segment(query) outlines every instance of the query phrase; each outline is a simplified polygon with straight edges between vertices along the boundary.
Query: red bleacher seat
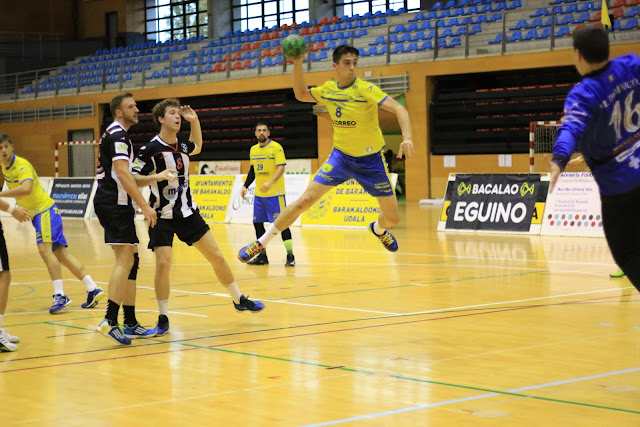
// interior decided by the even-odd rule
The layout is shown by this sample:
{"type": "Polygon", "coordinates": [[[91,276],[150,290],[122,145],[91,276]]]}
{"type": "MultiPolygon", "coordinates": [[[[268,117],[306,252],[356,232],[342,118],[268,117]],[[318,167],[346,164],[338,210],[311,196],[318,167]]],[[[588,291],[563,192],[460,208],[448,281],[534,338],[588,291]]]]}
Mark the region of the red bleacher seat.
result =
{"type": "Polygon", "coordinates": [[[609,6],[611,9],[623,6],[627,6],[626,0],[615,0],[611,6],[609,6]]]}
{"type": "Polygon", "coordinates": [[[241,50],[243,51],[247,51],[252,49],[252,48],[250,43],[246,43],[248,44],[243,45],[241,50]]]}
{"type": "Polygon", "coordinates": [[[274,56],[274,55],[271,50],[272,49],[264,49],[262,52],[261,56],[264,57],[269,57],[274,56]]]}
{"type": "Polygon", "coordinates": [[[600,21],[601,17],[601,11],[598,11],[595,15],[588,20],[588,22],[593,22],[600,21]]]}

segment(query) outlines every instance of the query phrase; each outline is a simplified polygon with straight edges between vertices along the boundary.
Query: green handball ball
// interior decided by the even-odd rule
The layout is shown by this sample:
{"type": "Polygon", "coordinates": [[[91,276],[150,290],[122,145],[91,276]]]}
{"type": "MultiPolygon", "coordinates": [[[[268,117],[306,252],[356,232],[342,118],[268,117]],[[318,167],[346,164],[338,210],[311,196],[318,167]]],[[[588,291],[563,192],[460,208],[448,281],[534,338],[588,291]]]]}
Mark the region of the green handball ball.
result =
{"type": "Polygon", "coordinates": [[[289,35],[283,40],[282,45],[282,51],[284,56],[293,60],[297,59],[305,53],[307,47],[306,43],[304,39],[298,35],[289,35]]]}

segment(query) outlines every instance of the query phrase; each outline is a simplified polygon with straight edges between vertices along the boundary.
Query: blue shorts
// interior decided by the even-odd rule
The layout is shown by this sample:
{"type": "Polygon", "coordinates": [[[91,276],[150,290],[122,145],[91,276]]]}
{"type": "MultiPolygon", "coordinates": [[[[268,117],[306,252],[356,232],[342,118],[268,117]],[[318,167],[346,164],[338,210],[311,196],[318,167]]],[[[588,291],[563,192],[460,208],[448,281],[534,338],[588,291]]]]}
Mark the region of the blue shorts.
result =
{"type": "Polygon", "coordinates": [[[280,213],[286,206],[285,195],[278,195],[280,196],[264,197],[254,196],[254,212],[253,223],[262,223],[266,222],[273,223],[280,213]]]}
{"type": "Polygon", "coordinates": [[[52,250],[55,251],[60,246],[68,246],[68,245],[63,233],[63,228],[62,219],[55,203],[52,207],[34,216],[32,220],[32,223],[36,231],[36,239],[38,244],[43,243],[52,243],[52,250]]]}
{"type": "Polygon", "coordinates": [[[394,193],[384,159],[383,151],[365,156],[359,157],[353,157],[345,154],[334,148],[329,157],[316,173],[312,181],[329,186],[336,186],[350,179],[355,179],[372,197],[390,196],[394,195],[394,193]]]}

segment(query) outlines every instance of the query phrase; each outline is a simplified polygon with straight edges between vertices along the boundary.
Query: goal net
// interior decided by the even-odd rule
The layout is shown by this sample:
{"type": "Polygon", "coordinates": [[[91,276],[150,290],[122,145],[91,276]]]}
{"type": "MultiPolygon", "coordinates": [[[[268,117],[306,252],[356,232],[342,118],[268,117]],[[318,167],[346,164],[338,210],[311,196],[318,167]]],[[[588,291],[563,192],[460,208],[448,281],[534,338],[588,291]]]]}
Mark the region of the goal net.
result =
{"type": "MultiPolygon", "coordinates": [[[[557,136],[559,128],[563,123],[560,121],[541,121],[530,123],[530,148],[529,152],[530,156],[530,160],[529,173],[544,173],[549,172],[549,163],[552,157],[553,149],[557,136]]],[[[566,166],[566,171],[571,171],[575,172],[588,171],[588,168],[584,162],[579,160],[579,153],[573,153],[572,159],[578,159],[566,166]]]]}
{"type": "Polygon", "coordinates": [[[65,142],[57,142],[55,145],[54,157],[55,155],[55,177],[84,177],[95,176],[99,149],[99,141],[69,141],[65,142]]]}

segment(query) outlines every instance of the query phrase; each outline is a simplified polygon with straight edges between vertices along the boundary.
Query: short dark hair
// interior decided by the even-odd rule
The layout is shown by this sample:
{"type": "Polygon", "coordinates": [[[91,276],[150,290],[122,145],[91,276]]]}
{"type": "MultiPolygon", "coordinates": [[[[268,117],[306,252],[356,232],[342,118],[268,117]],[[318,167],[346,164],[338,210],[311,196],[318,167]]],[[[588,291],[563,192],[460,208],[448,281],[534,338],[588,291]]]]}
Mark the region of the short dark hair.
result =
{"type": "Polygon", "coordinates": [[[333,54],[333,63],[338,64],[342,56],[343,56],[347,54],[352,54],[356,56],[357,57],[359,57],[359,50],[351,45],[348,45],[344,44],[346,45],[341,45],[334,49],[333,54]]]}
{"type": "Polygon", "coordinates": [[[255,124],[254,130],[258,130],[256,129],[260,126],[264,126],[267,127],[267,130],[270,131],[270,129],[268,125],[266,123],[262,122],[258,122],[257,124],[256,122],[256,126],[255,124]]]}
{"type": "Polygon", "coordinates": [[[574,31],[573,36],[573,46],[588,63],[599,63],[608,60],[610,52],[609,51],[609,40],[607,30],[601,27],[593,26],[585,26],[574,31]]]}
{"type": "Polygon", "coordinates": [[[133,98],[133,96],[131,93],[127,92],[128,93],[123,93],[115,96],[112,100],[110,104],[110,110],[113,117],[115,117],[115,111],[121,107],[122,103],[122,101],[126,98],[133,98]]]}
{"type": "Polygon", "coordinates": [[[0,143],[4,143],[2,142],[7,141],[11,144],[13,144],[12,140],[10,136],[6,134],[0,134],[0,143]]]}
{"type": "Polygon", "coordinates": [[[160,126],[159,122],[158,117],[164,117],[165,112],[168,107],[175,107],[180,108],[180,101],[176,98],[168,98],[158,103],[153,107],[152,112],[153,118],[155,123],[160,126]]]}

